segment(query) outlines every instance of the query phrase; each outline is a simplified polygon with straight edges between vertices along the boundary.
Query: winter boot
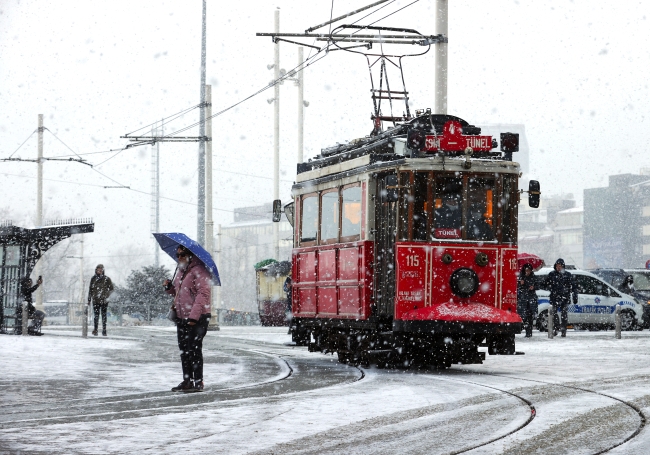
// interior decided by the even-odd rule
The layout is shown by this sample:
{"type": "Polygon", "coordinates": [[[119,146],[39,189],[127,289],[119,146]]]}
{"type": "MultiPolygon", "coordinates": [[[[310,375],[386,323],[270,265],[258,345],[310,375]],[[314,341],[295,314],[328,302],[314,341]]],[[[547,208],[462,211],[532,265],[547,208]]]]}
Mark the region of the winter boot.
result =
{"type": "Polygon", "coordinates": [[[94,336],[98,336],[98,330],[96,329],[92,331],[92,335],[94,336]]]}
{"type": "Polygon", "coordinates": [[[102,334],[102,336],[107,336],[107,332],[105,331],[103,331],[102,334]]]}
{"type": "Polygon", "coordinates": [[[193,381],[192,385],[189,389],[183,390],[183,392],[188,393],[202,392],[204,388],[204,385],[203,381],[193,381]]]}
{"type": "Polygon", "coordinates": [[[561,333],[561,337],[566,337],[566,330],[562,330],[561,333]]]}
{"type": "Polygon", "coordinates": [[[186,391],[192,387],[191,381],[188,379],[186,379],[177,386],[172,388],[171,391],[174,392],[182,392],[186,391]]]}

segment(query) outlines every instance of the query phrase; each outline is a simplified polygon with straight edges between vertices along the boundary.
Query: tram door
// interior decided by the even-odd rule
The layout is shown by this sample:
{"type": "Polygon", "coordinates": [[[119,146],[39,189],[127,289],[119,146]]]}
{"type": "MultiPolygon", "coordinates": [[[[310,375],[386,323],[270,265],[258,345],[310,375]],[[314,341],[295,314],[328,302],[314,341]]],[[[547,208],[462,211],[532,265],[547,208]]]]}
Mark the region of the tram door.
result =
{"type": "Polygon", "coordinates": [[[375,253],[374,276],[374,299],[379,317],[393,317],[395,290],[395,244],[397,224],[398,182],[396,174],[378,175],[376,182],[377,186],[375,205],[375,253]]]}

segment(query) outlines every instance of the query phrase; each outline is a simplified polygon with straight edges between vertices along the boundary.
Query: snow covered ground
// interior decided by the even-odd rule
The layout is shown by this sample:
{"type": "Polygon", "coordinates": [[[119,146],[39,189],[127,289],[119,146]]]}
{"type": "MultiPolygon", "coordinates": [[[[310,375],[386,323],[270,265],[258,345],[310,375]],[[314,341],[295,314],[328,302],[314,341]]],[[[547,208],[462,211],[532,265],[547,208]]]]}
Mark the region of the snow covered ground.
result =
{"type": "MultiPolygon", "coordinates": [[[[0,336],[0,453],[170,453],[191,452],[235,454],[264,453],[461,453],[596,453],[616,445],[633,435],[642,425],[635,407],[650,417],[650,332],[628,332],[618,341],[612,332],[571,332],[564,338],[548,339],[537,331],[532,339],[517,338],[517,349],[526,353],[522,356],[489,356],[483,365],[455,366],[445,371],[408,371],[361,369],[339,364],[334,357],[290,346],[286,328],[224,327],[218,332],[210,332],[204,343],[206,390],[203,394],[173,394],[167,390],[180,381],[180,365],[173,327],[109,329],[110,337],[82,339],[77,328],[48,329],[43,337],[0,336]],[[524,399],[534,404],[536,415],[529,424],[531,409],[524,399]]],[[[643,427],[638,434],[609,453],[650,454],[650,429],[643,427]]]]}

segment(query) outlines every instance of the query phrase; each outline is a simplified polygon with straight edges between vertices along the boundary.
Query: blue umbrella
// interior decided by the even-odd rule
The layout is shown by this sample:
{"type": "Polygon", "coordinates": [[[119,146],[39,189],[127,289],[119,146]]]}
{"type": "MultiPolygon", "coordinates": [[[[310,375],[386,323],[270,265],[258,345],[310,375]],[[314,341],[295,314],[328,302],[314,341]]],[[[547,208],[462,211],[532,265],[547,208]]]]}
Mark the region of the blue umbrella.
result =
{"type": "Polygon", "coordinates": [[[202,262],[211,274],[214,285],[221,286],[219,275],[216,264],[210,254],[197,242],[191,239],[182,233],[152,233],[162,249],[164,251],[177,262],[176,252],[179,245],[183,246],[193,253],[195,257],[202,262]]]}

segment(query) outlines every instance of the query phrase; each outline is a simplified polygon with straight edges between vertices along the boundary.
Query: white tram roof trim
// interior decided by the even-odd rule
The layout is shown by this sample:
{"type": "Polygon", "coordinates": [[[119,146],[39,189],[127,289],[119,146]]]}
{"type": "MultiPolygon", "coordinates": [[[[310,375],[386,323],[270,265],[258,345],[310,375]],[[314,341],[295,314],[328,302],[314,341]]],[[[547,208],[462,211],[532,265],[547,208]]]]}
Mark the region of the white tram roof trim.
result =
{"type": "MultiPolygon", "coordinates": [[[[402,168],[406,167],[417,168],[424,170],[455,171],[470,172],[493,172],[518,173],[520,169],[519,163],[474,157],[471,159],[472,163],[480,163],[480,168],[474,167],[468,170],[464,168],[465,158],[456,156],[450,157],[433,156],[425,158],[406,158],[404,163],[397,166],[402,168]]],[[[296,176],[296,183],[300,183],[351,170],[370,164],[370,155],[365,155],[354,159],[324,167],[301,173],[296,176]]],[[[380,167],[397,167],[395,162],[387,161],[380,167]]],[[[396,154],[396,158],[404,158],[396,154]]]]}

